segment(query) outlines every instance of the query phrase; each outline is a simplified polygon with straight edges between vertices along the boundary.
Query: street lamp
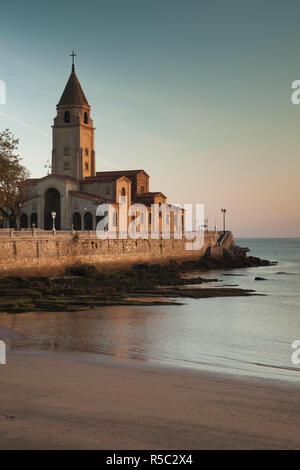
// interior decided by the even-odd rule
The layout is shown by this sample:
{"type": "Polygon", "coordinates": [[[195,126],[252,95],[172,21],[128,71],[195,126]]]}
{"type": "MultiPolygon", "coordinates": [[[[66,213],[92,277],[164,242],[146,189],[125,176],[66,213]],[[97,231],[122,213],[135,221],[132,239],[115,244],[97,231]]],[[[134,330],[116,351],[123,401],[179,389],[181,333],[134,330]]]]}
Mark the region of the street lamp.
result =
{"type": "Polygon", "coordinates": [[[222,208],[221,211],[223,214],[223,231],[225,231],[225,219],[226,209],[224,208],[222,208]]]}
{"type": "Polygon", "coordinates": [[[49,160],[47,160],[46,164],[44,166],[47,170],[47,174],[48,176],[51,168],[51,166],[49,160]]]}
{"type": "Polygon", "coordinates": [[[51,214],[53,220],[53,224],[52,231],[55,231],[55,222],[56,212],[52,211],[51,214]]]}

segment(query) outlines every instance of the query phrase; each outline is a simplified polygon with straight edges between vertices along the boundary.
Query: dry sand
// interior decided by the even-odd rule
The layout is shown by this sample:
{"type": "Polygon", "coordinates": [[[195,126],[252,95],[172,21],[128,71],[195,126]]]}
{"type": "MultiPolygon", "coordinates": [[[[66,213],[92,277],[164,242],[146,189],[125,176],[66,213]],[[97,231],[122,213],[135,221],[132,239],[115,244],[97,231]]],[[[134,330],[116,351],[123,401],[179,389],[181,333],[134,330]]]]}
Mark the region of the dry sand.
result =
{"type": "Polygon", "coordinates": [[[274,448],[291,449],[300,448],[300,389],[294,386],[240,379],[175,369],[162,368],[143,364],[127,364],[88,354],[23,351],[13,351],[8,354],[7,365],[0,365],[0,449],[245,449],[252,448],[269,449],[274,448]]]}

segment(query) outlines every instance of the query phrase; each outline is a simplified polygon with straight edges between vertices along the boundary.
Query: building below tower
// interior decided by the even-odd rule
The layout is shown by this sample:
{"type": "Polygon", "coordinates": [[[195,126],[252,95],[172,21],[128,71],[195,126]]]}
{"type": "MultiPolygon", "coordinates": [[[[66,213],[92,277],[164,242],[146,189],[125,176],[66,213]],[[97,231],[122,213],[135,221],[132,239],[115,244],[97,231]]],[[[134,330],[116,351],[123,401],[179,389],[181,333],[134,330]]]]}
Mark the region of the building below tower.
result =
{"type": "MultiPolygon", "coordinates": [[[[55,212],[55,229],[60,230],[95,230],[100,217],[96,215],[97,207],[101,204],[111,204],[114,208],[117,215],[115,223],[117,230],[119,221],[119,198],[126,196],[128,209],[132,204],[143,204],[149,213],[149,230],[151,230],[151,206],[155,204],[159,205],[166,204],[167,198],[162,192],[151,192],[149,186],[149,176],[143,169],[133,170],[97,172],[94,142],[95,130],[90,112],[91,108],[82,89],[76,74],[74,64],[72,70],[65,88],[57,106],[57,113],[52,127],[53,131],[53,143],[51,173],[47,176],[28,180],[26,188],[26,199],[20,218],[20,228],[28,228],[34,226],[41,229],[48,230],[53,229],[53,219],[51,214],[55,212]]],[[[168,216],[172,232],[177,224],[182,223],[182,214],[180,209],[167,205],[172,210],[168,216]]],[[[162,222],[160,213],[160,231],[162,222]]],[[[128,223],[132,219],[128,215],[128,223]]]]}

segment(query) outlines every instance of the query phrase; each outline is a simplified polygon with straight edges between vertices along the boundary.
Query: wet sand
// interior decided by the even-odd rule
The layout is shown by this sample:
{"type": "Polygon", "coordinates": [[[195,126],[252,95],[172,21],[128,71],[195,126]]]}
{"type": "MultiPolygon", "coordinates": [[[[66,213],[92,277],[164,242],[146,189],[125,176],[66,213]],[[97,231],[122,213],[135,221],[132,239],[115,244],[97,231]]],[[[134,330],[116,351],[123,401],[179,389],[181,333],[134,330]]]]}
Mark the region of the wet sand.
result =
{"type": "Polygon", "coordinates": [[[242,379],[178,369],[157,367],[137,362],[123,363],[98,355],[91,354],[26,351],[9,351],[6,365],[0,365],[0,449],[300,449],[300,397],[299,388],[274,382],[242,379]]]}

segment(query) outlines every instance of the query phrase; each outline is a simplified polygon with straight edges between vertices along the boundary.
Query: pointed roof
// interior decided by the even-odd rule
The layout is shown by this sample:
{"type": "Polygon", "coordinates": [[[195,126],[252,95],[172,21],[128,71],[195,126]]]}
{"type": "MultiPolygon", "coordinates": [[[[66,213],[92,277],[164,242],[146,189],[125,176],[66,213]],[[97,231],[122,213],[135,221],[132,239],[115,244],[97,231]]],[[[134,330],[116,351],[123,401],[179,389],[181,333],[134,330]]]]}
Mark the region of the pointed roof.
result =
{"type": "Polygon", "coordinates": [[[74,65],[73,64],[71,73],[58,105],[61,106],[67,105],[68,106],[85,105],[89,106],[89,105],[80,84],[76,74],[74,65]]]}

